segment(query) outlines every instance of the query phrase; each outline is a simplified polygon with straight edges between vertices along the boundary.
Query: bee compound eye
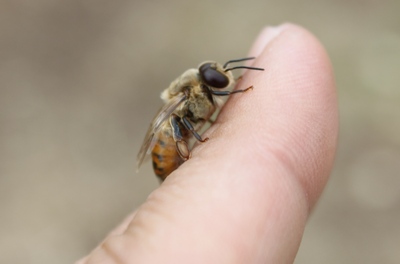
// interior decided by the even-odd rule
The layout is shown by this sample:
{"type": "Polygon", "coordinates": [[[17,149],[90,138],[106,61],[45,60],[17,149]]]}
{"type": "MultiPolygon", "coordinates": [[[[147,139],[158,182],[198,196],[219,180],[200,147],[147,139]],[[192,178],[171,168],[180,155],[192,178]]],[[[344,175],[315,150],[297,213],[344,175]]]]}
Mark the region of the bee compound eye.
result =
{"type": "Polygon", "coordinates": [[[202,79],[206,84],[215,88],[224,88],[228,86],[229,84],[229,80],[227,76],[223,73],[220,72],[213,67],[212,68],[212,63],[206,63],[202,65],[201,65],[199,69],[200,75],[202,79]]]}

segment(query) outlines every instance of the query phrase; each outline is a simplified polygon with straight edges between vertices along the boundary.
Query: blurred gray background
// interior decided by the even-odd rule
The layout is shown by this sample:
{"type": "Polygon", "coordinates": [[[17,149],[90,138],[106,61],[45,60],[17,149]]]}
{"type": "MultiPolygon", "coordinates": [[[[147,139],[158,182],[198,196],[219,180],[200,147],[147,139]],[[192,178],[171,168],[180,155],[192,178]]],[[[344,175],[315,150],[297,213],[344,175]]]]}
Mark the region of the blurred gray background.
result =
{"type": "Polygon", "coordinates": [[[371,0],[307,1],[161,1],[57,0],[0,0],[0,263],[70,263],[87,253],[116,225],[130,212],[136,208],[158,184],[148,163],[139,173],[135,174],[135,157],[149,122],[161,104],[158,93],[184,70],[208,59],[220,61],[245,56],[256,35],[266,25],[276,25],[290,20],[311,30],[323,42],[331,57],[337,79],[341,120],[340,144],[335,167],[326,190],[308,225],[295,263],[400,263],[400,1],[371,0]]]}

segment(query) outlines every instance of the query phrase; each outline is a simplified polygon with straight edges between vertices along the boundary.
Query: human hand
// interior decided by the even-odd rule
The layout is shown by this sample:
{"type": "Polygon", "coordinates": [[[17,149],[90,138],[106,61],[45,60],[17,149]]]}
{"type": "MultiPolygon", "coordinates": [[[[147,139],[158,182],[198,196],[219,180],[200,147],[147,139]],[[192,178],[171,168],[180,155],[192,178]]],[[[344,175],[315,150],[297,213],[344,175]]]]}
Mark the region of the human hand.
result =
{"type": "Polygon", "coordinates": [[[254,85],[254,90],[244,94],[231,96],[215,122],[205,134],[211,139],[206,143],[198,145],[192,152],[192,158],[171,174],[161,186],[151,194],[145,203],[106,238],[90,255],[76,263],[231,263],[292,263],[297,252],[308,216],[321,193],[331,171],[336,147],[338,128],[338,114],[334,81],[329,59],[319,42],[307,31],[295,25],[287,24],[276,28],[267,28],[259,36],[250,52],[250,56],[257,56],[254,66],[266,68],[264,72],[248,70],[238,84],[237,90],[254,85]]]}

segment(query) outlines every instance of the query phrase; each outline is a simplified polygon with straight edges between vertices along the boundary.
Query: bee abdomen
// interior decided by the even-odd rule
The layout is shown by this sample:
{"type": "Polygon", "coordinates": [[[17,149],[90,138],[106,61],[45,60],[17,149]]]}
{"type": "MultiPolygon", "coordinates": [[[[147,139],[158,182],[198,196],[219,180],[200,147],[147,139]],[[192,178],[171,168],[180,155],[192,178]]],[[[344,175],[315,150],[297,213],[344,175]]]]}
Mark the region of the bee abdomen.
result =
{"type": "Polygon", "coordinates": [[[184,162],[177,152],[175,143],[172,137],[163,133],[159,137],[153,149],[152,154],[153,167],[155,174],[163,181],[171,173],[176,169],[184,162]]]}

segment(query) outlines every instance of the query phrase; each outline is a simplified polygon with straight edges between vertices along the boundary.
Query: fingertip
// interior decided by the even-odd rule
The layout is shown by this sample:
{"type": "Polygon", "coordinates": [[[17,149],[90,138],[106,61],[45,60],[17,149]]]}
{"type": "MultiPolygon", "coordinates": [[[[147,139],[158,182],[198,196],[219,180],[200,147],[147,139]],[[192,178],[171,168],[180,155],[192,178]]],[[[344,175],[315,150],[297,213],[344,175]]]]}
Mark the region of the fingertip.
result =
{"type": "MultiPolygon", "coordinates": [[[[324,48],[317,38],[307,30],[297,25],[286,23],[276,27],[267,27],[261,32],[251,50],[250,54],[258,54],[254,66],[266,68],[264,72],[247,71],[237,88],[242,89],[250,85],[255,86],[254,91],[240,98],[236,97],[230,98],[218,120],[230,129],[221,127],[224,135],[228,129],[242,134],[236,138],[249,138],[258,139],[257,149],[262,149],[259,154],[250,156],[269,156],[262,153],[273,151],[292,167],[297,169],[293,173],[301,183],[304,189],[310,208],[314,205],[325,185],[332,167],[337,143],[338,125],[338,114],[336,92],[333,72],[329,58],[324,48]]],[[[247,142],[244,146],[255,147],[254,143],[247,142]]]]}

